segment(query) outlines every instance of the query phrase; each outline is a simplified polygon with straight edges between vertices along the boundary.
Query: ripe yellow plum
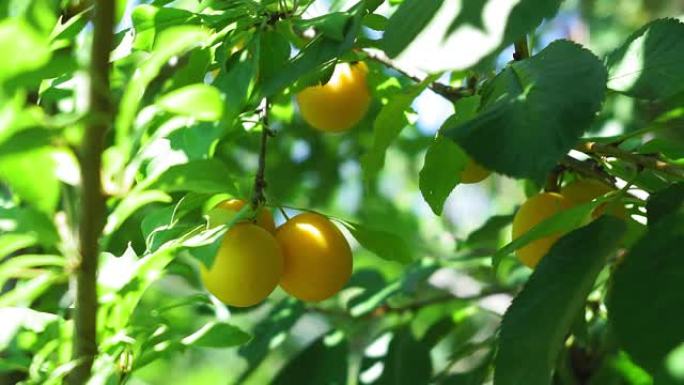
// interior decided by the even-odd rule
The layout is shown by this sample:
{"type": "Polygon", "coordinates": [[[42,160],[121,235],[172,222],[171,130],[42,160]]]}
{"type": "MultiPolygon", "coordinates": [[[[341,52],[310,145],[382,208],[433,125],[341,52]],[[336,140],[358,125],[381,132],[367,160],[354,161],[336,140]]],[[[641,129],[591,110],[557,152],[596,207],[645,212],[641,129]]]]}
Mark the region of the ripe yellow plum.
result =
{"type": "MultiPolygon", "coordinates": [[[[258,211],[256,218],[256,224],[266,230],[271,234],[275,234],[275,223],[272,214],[268,208],[262,207],[258,211]]],[[[233,212],[237,213],[239,211],[245,206],[246,202],[240,199],[229,199],[218,203],[215,207],[227,210],[233,212]]]]}
{"type": "Polygon", "coordinates": [[[201,263],[200,272],[202,282],[209,292],[226,304],[238,307],[245,307],[254,305],[262,301],[272,292],[279,282],[283,269],[283,258],[280,247],[273,235],[261,227],[250,223],[240,223],[233,226],[224,236],[212,266],[208,269],[201,263]]]}
{"type": "MultiPolygon", "coordinates": [[[[522,205],[514,217],[512,228],[512,238],[516,239],[540,223],[561,211],[570,207],[570,203],[563,195],[556,193],[544,192],[531,197],[526,201],[522,205]]],[[[531,242],[517,250],[516,254],[522,263],[531,268],[535,267],[545,254],[546,255],[552,246],[563,234],[557,233],[531,242]]]]}
{"type": "Polygon", "coordinates": [[[343,234],[332,222],[322,215],[307,212],[297,215],[278,228],[276,232],[276,238],[281,246],[284,259],[284,268],[280,284],[287,293],[301,300],[308,301],[319,301],[329,298],[341,290],[351,276],[353,263],[351,249],[343,234]]]}
{"type": "MultiPolygon", "coordinates": [[[[573,206],[589,202],[596,198],[616,190],[606,184],[593,179],[578,179],[568,184],[561,188],[560,192],[573,206]]],[[[627,219],[627,213],[625,207],[616,202],[615,204],[610,203],[606,203],[596,208],[592,214],[592,218],[596,218],[604,214],[607,206],[610,205],[609,214],[622,219],[627,219]]]]}
{"type": "Polygon", "coordinates": [[[300,112],[304,120],[313,127],[324,132],[341,132],[349,130],[361,120],[366,113],[371,101],[371,96],[368,89],[366,77],[368,72],[367,65],[361,61],[354,64],[342,63],[336,65],[333,75],[327,83],[306,88],[297,94],[296,98],[300,112]]]}

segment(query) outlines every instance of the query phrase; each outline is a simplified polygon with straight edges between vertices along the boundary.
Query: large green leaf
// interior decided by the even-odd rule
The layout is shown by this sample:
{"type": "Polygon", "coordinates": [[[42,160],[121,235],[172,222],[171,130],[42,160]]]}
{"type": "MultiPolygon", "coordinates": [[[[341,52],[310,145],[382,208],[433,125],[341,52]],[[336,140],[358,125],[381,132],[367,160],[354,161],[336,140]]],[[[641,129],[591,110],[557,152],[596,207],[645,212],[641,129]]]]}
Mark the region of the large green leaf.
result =
{"type": "Polygon", "coordinates": [[[231,175],[230,169],[221,161],[214,159],[201,159],[173,166],[167,169],[159,175],[148,180],[142,186],[167,192],[186,191],[202,193],[227,193],[236,194],[236,187],[231,175]]]}
{"type": "MultiPolygon", "coordinates": [[[[436,215],[441,215],[443,205],[448,196],[460,180],[460,174],[467,164],[468,157],[461,148],[450,140],[438,135],[427,151],[424,164],[419,176],[419,187],[424,198],[436,215]]],[[[455,113],[449,120],[449,125],[454,125],[469,120],[475,115],[480,103],[480,96],[473,96],[458,100],[454,105],[455,113]]]]}
{"type": "Polygon", "coordinates": [[[365,248],[374,253],[379,257],[387,260],[405,263],[412,261],[413,257],[410,251],[411,249],[401,237],[386,231],[367,227],[360,224],[344,223],[345,226],[359,243],[365,248]]]}
{"type": "Polygon", "coordinates": [[[684,253],[680,247],[684,242],[684,213],[678,212],[662,218],[650,225],[647,232],[624,257],[623,261],[615,271],[608,303],[609,317],[619,341],[622,346],[636,362],[654,374],[664,369],[663,358],[684,341],[684,297],[684,253]]]}
{"type": "Polygon", "coordinates": [[[400,5],[388,21],[386,30],[383,36],[383,47],[385,52],[392,57],[395,57],[404,50],[423,29],[433,17],[438,10],[443,5],[444,0],[405,0],[400,5]]]}
{"type": "Polygon", "coordinates": [[[173,57],[184,53],[195,47],[201,46],[209,42],[209,33],[200,27],[186,26],[179,26],[169,28],[161,33],[156,40],[154,48],[149,56],[135,72],[128,84],[121,98],[118,115],[115,124],[117,145],[124,147],[129,146],[131,140],[130,133],[133,122],[138,111],[140,102],[148,86],[167,62],[173,57]]]}
{"type": "Polygon", "coordinates": [[[284,65],[279,72],[273,74],[268,78],[263,78],[260,88],[260,94],[265,97],[273,95],[281,91],[286,87],[291,85],[301,78],[312,73],[324,66],[333,62],[342,54],[353,46],[360,29],[364,8],[358,7],[345,32],[344,39],[340,40],[323,35],[317,37],[284,65]]]}
{"type": "Polygon", "coordinates": [[[436,72],[446,70],[465,69],[494,58],[498,52],[535,29],[545,18],[554,16],[560,4],[560,0],[503,0],[499,1],[487,0],[405,0],[390,19],[383,40],[383,49],[392,57],[396,57],[400,66],[418,67],[429,72],[436,72]]]}
{"type": "Polygon", "coordinates": [[[230,347],[245,344],[251,339],[251,336],[232,324],[217,322],[212,321],[206,324],[194,333],[184,338],[181,342],[183,345],[197,347],[206,347],[219,348],[230,347]]]}
{"type": "Polygon", "coordinates": [[[347,340],[339,332],[328,336],[321,337],[315,341],[301,353],[289,361],[272,382],[275,385],[343,385],[347,383],[348,358],[348,351],[349,349],[347,340]]]}
{"type": "Polygon", "coordinates": [[[680,93],[684,91],[684,72],[681,68],[681,64],[684,60],[684,23],[674,19],[662,19],[651,22],[636,32],[619,48],[608,56],[607,61],[610,76],[608,83],[609,88],[635,97],[647,99],[664,99],[680,93]]]}
{"type": "Polygon", "coordinates": [[[157,7],[146,4],[141,4],[134,8],[131,14],[132,23],[135,30],[135,35],[134,48],[139,49],[148,50],[152,49],[156,36],[163,30],[174,26],[181,25],[198,24],[199,18],[194,14],[182,9],[167,7],[157,7]]]}
{"type": "Polygon", "coordinates": [[[402,129],[409,124],[406,114],[414,100],[436,77],[432,76],[420,83],[409,87],[392,96],[379,112],[373,124],[374,137],[372,146],[362,158],[362,163],[364,178],[367,182],[374,180],[384,165],[385,159],[385,154],[390,145],[399,135],[402,129]]]}
{"type": "Polygon", "coordinates": [[[574,43],[567,41],[556,41],[531,58],[513,63],[485,86],[482,92],[482,105],[480,113],[471,121],[451,126],[448,121],[442,129],[442,133],[456,141],[468,154],[485,167],[510,176],[542,179],[575,144],[592,122],[601,105],[605,94],[606,70],[600,61],[589,51],[574,43]]]}
{"type": "Polygon", "coordinates": [[[558,354],[571,327],[578,315],[582,313],[586,299],[593,287],[595,280],[607,261],[608,255],[615,250],[625,228],[624,223],[614,217],[604,216],[591,224],[575,231],[562,238],[554,245],[549,253],[543,258],[521,293],[516,297],[504,316],[501,327],[498,353],[496,359],[494,383],[498,385],[550,385],[558,354]]]}
{"type": "Polygon", "coordinates": [[[662,190],[650,195],[646,206],[647,210],[648,223],[651,225],[670,214],[677,211],[682,211],[684,208],[684,182],[682,182],[673,184],[662,190]]]}
{"type": "Polygon", "coordinates": [[[215,121],[220,119],[223,113],[224,102],[221,94],[218,89],[212,86],[204,84],[193,84],[172,91],[164,95],[156,101],[156,105],[165,110],[177,114],[189,116],[201,121],[215,121]]]}

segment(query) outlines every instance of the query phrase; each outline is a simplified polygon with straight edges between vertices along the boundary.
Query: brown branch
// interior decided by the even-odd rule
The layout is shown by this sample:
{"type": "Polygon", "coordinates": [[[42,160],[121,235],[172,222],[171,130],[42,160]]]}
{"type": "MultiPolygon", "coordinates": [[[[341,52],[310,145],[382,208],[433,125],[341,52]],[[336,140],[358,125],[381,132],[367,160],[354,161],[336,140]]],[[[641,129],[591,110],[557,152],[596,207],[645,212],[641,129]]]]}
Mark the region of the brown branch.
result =
{"type": "Polygon", "coordinates": [[[258,166],[254,181],[254,191],[251,204],[253,209],[255,210],[260,206],[264,204],[266,200],[264,191],[266,187],[265,174],[266,155],[267,147],[267,141],[268,137],[271,133],[269,127],[268,116],[269,104],[267,99],[264,99],[260,108],[260,118],[262,125],[262,129],[258,166]]]}
{"type": "Polygon", "coordinates": [[[75,303],[73,347],[72,357],[77,364],[67,378],[68,383],[72,385],[85,384],[89,379],[93,362],[97,353],[97,324],[96,315],[98,306],[96,284],[99,250],[99,241],[104,223],[105,207],[105,199],[102,188],[101,171],[102,152],[105,146],[105,135],[113,120],[111,114],[109,68],[109,58],[113,45],[113,39],[115,4],[113,0],[96,0],[93,15],[94,30],[91,51],[89,97],[89,118],[84,137],[80,154],[81,175],[82,183],[81,216],[79,226],[80,259],[75,270],[76,278],[76,298],[75,303]]]}
{"type": "Polygon", "coordinates": [[[562,166],[579,174],[585,177],[596,179],[601,181],[610,185],[615,185],[615,178],[608,173],[598,164],[592,161],[581,161],[570,156],[566,155],[560,162],[562,166]]]}
{"type": "Polygon", "coordinates": [[[642,155],[633,153],[623,150],[616,146],[597,143],[595,142],[586,142],[575,148],[579,151],[589,154],[612,157],[631,163],[639,167],[661,172],[684,180],[684,168],[664,161],[655,157],[642,155]]]}
{"type": "MultiPolygon", "coordinates": [[[[433,82],[428,87],[434,92],[449,100],[454,101],[464,97],[471,96],[474,94],[472,87],[454,87],[438,82],[433,82]]],[[[368,50],[361,51],[370,59],[396,71],[415,82],[418,83],[424,80],[421,76],[409,72],[408,70],[400,68],[394,61],[382,53],[368,50]]]]}

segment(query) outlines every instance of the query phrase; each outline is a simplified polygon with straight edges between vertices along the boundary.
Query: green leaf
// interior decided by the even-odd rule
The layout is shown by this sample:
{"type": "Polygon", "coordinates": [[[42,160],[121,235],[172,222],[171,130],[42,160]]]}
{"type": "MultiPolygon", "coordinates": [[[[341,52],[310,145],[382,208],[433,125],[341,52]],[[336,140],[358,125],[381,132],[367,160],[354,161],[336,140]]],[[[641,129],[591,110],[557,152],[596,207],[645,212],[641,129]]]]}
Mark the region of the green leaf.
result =
{"type": "Polygon", "coordinates": [[[115,124],[117,145],[126,148],[130,145],[131,138],[130,131],[144,93],[150,83],[156,77],[163,66],[173,57],[184,53],[195,47],[204,45],[209,42],[210,36],[208,32],[200,27],[186,26],[177,26],[168,29],[161,33],[157,40],[154,48],[150,55],[134,73],[122,95],[119,107],[119,111],[115,124]]]}
{"type": "Polygon", "coordinates": [[[454,125],[448,123],[441,129],[444,135],[454,140],[477,162],[487,168],[513,177],[542,179],[575,144],[592,122],[601,105],[605,94],[606,72],[601,62],[589,51],[569,41],[556,41],[531,58],[513,63],[485,86],[482,92],[482,107],[478,116],[467,122],[454,125]]]}
{"type": "Polygon", "coordinates": [[[161,108],[169,112],[192,117],[200,121],[215,121],[220,119],[223,113],[224,102],[221,94],[218,89],[212,86],[204,84],[194,84],[174,90],[164,95],[157,100],[156,105],[161,108]]]}
{"type": "Polygon", "coordinates": [[[654,138],[645,143],[638,148],[638,152],[642,154],[656,154],[660,153],[666,157],[672,159],[679,159],[684,158],[684,143],[683,143],[662,138],[654,138]]]}
{"type": "Polygon", "coordinates": [[[391,57],[395,57],[401,53],[416,37],[426,26],[435,15],[444,2],[444,0],[405,0],[400,5],[388,21],[386,30],[383,36],[383,50],[391,57]]]}
{"type": "Polygon", "coordinates": [[[181,343],[187,346],[198,347],[223,348],[242,345],[248,342],[252,337],[237,327],[231,324],[212,321],[206,324],[194,333],[182,339],[181,343]]]}
{"type": "Polygon", "coordinates": [[[426,152],[424,165],[419,176],[419,186],[424,199],[430,206],[435,215],[441,215],[444,203],[451,192],[460,181],[460,174],[468,162],[468,156],[460,147],[451,140],[441,136],[437,136],[426,152]]]}
{"type": "Polygon", "coordinates": [[[384,360],[383,372],[374,385],[429,385],[432,374],[432,364],[430,354],[430,347],[423,342],[416,339],[413,335],[409,327],[403,327],[394,331],[392,340],[389,345],[387,354],[384,360]]]}
{"type": "Polygon", "coordinates": [[[121,201],[107,218],[106,224],[103,230],[103,234],[106,236],[111,234],[115,231],[131,216],[138,210],[147,205],[156,202],[171,202],[171,197],[161,191],[149,190],[148,191],[134,192],[128,195],[121,201]]]}
{"type": "Polygon", "coordinates": [[[397,11],[391,16],[383,41],[383,47],[390,57],[396,57],[396,61],[399,66],[417,67],[429,73],[434,73],[447,70],[461,70],[492,62],[499,52],[535,29],[545,18],[549,19],[555,15],[561,2],[560,0],[503,0],[499,1],[483,0],[428,0],[407,0],[402,3],[397,11]]]}
{"type": "Polygon", "coordinates": [[[23,254],[15,256],[0,264],[0,287],[5,287],[7,280],[18,276],[17,274],[23,271],[34,268],[42,268],[50,266],[63,268],[66,263],[66,258],[56,255],[23,254]]]}
{"type": "Polygon", "coordinates": [[[55,151],[48,146],[23,152],[4,154],[0,155],[0,179],[6,182],[19,197],[45,213],[52,213],[55,209],[59,199],[60,183],[56,174],[57,163],[54,156],[55,151]]]}
{"type": "MultiPolygon", "coordinates": [[[[427,151],[424,164],[419,176],[419,187],[424,198],[436,215],[441,215],[444,202],[460,180],[460,175],[468,161],[468,157],[461,148],[450,140],[438,135],[427,151]]],[[[451,124],[467,121],[475,115],[480,102],[480,96],[473,96],[458,100],[454,106],[456,113],[450,118],[451,124]]]]}
{"type": "Polygon", "coordinates": [[[665,189],[659,191],[649,196],[646,207],[647,211],[647,216],[649,225],[654,224],[662,218],[674,212],[681,211],[684,209],[684,182],[680,182],[669,186],[665,189]]]}
{"type": "Polygon", "coordinates": [[[684,60],[684,23],[674,19],[659,19],[651,22],[636,32],[619,48],[608,56],[607,61],[610,76],[607,87],[634,97],[654,100],[669,98],[684,91],[684,73],[681,69],[681,64],[684,60]]]}
{"type": "Polygon", "coordinates": [[[342,336],[340,331],[331,335],[322,337],[316,340],[302,352],[288,362],[278,373],[271,384],[277,385],[343,385],[347,383],[348,358],[349,349],[347,340],[342,336]]]}
{"type": "Polygon", "coordinates": [[[31,246],[37,243],[37,237],[32,234],[10,233],[3,233],[0,237],[0,260],[20,250],[31,246]]]}
{"type": "Polygon", "coordinates": [[[230,63],[227,63],[227,71],[221,71],[213,84],[225,94],[226,102],[224,117],[224,121],[230,123],[242,112],[247,102],[251,98],[258,71],[258,62],[256,56],[251,54],[247,51],[243,51],[242,53],[231,58],[230,63]]]}
{"type": "Polygon", "coordinates": [[[263,78],[260,88],[260,92],[261,96],[266,97],[271,96],[281,91],[294,83],[299,79],[334,61],[343,53],[352,47],[360,29],[363,12],[363,8],[359,8],[353,18],[350,26],[348,27],[343,42],[321,35],[316,38],[305,47],[298,54],[282,67],[280,71],[269,78],[263,78]]]}
{"type": "Polygon", "coordinates": [[[494,382],[498,385],[549,385],[559,352],[575,319],[583,311],[586,299],[592,289],[598,275],[605,265],[608,255],[615,250],[624,230],[624,223],[617,219],[609,216],[603,216],[591,224],[575,231],[560,239],[541,261],[520,294],[516,297],[504,316],[501,326],[498,351],[495,366],[494,382]]]}
{"type": "Polygon", "coordinates": [[[144,186],[148,189],[155,189],[167,192],[171,192],[186,191],[211,194],[216,193],[230,193],[236,196],[236,189],[235,184],[232,178],[230,169],[222,162],[216,159],[201,159],[170,167],[156,177],[148,180],[144,186]]]}
{"type": "Polygon", "coordinates": [[[290,45],[288,40],[281,34],[274,30],[268,30],[260,33],[259,76],[267,79],[278,75],[289,59],[290,55],[290,45]]]}
{"type": "Polygon", "coordinates": [[[375,179],[384,165],[385,158],[385,154],[390,145],[399,135],[402,129],[409,124],[406,114],[414,100],[426,87],[436,79],[436,76],[431,76],[420,83],[409,87],[392,96],[379,112],[373,124],[374,137],[372,146],[362,159],[362,164],[364,179],[368,182],[375,179]]]}
{"type": "Polygon", "coordinates": [[[481,227],[470,233],[463,243],[469,248],[484,247],[498,247],[500,239],[501,232],[504,228],[512,223],[514,216],[515,215],[512,214],[508,215],[498,215],[490,217],[481,227]]]}
{"type": "Polygon", "coordinates": [[[684,341],[684,297],[684,257],[680,246],[684,241],[684,213],[680,212],[661,218],[655,223],[649,223],[649,230],[632,248],[624,257],[623,261],[614,272],[612,285],[607,303],[609,312],[609,318],[621,345],[635,361],[653,374],[665,369],[663,359],[675,348],[684,341]]]}
{"type": "Polygon", "coordinates": [[[196,15],[185,10],[168,7],[163,7],[159,8],[151,5],[141,4],[134,8],[131,14],[132,23],[135,29],[135,40],[133,46],[136,49],[149,50],[153,47],[157,34],[170,27],[181,25],[197,24],[199,20],[196,15]]]}
{"type": "Polygon", "coordinates": [[[9,54],[8,60],[4,60],[0,61],[0,84],[6,80],[22,73],[38,69],[49,61],[51,52],[47,38],[40,35],[21,18],[17,17],[3,20],[0,24],[0,52],[4,52],[9,54]]]}
{"type": "Polygon", "coordinates": [[[397,235],[378,229],[372,229],[360,224],[348,223],[344,223],[344,225],[361,245],[381,258],[402,263],[407,263],[413,261],[413,256],[410,252],[411,248],[406,243],[404,239],[397,235]]]}
{"type": "MultiPolygon", "coordinates": [[[[102,300],[102,307],[109,309],[103,313],[108,315],[104,324],[116,330],[124,329],[131,320],[131,316],[147,288],[161,276],[165,268],[173,259],[178,248],[175,244],[169,244],[139,259],[134,259],[136,256],[126,255],[115,259],[126,266],[126,270],[118,269],[117,285],[113,288],[114,293],[102,300]]],[[[97,278],[101,281],[107,278],[107,274],[100,274],[97,278]]],[[[104,267],[101,271],[108,271],[104,267]]]]}
{"type": "Polygon", "coordinates": [[[303,29],[310,28],[314,28],[323,34],[337,41],[343,41],[345,38],[345,30],[352,16],[345,12],[333,12],[328,14],[310,19],[301,20],[297,22],[297,25],[303,29]]]}

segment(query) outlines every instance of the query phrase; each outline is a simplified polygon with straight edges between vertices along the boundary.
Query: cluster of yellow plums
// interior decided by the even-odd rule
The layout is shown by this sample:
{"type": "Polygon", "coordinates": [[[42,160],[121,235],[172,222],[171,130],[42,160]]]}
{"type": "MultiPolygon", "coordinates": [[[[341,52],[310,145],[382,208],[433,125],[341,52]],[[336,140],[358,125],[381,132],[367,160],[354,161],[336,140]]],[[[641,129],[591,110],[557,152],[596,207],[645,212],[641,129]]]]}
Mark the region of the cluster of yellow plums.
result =
{"type": "MultiPolygon", "coordinates": [[[[559,192],[543,192],[533,196],[524,202],[514,217],[512,228],[512,238],[515,239],[521,236],[540,223],[561,211],[577,205],[587,203],[614,190],[613,188],[599,181],[592,179],[578,179],[562,187],[559,192]]],[[[531,242],[516,251],[517,255],[522,263],[533,269],[548,252],[556,241],[565,234],[557,233],[531,242]]],[[[624,220],[628,217],[625,207],[621,205],[610,205],[607,213],[624,220]]],[[[606,207],[600,206],[592,212],[592,220],[606,213],[606,207]]]]}
{"type": "MultiPolygon", "coordinates": [[[[224,235],[211,268],[200,265],[201,280],[209,292],[228,305],[239,307],[252,306],[262,301],[279,285],[290,295],[303,301],[319,301],[329,298],[341,290],[351,276],[352,268],[352,251],[342,232],[327,218],[317,213],[305,212],[293,217],[277,228],[270,210],[262,207],[257,212],[253,220],[240,222],[232,226],[224,235]]],[[[216,209],[237,214],[245,205],[244,200],[230,199],[217,204],[216,209]]]]}
{"type": "MultiPolygon", "coordinates": [[[[319,301],[330,297],[342,289],[352,273],[352,255],[350,247],[341,231],[324,216],[307,211],[288,220],[277,229],[269,209],[260,208],[253,221],[240,222],[225,233],[212,267],[201,266],[201,277],[206,288],[224,303],[234,306],[245,307],[259,303],[269,295],[278,284],[289,294],[304,301],[319,301]]],[[[297,94],[296,99],[303,119],[314,128],[323,132],[341,133],[349,130],[364,117],[371,103],[371,97],[367,83],[368,66],[362,62],[337,64],[328,83],[306,88],[297,94]]],[[[580,179],[566,185],[558,192],[543,192],[529,198],[516,213],[512,227],[513,239],[517,238],[538,224],[563,210],[592,200],[611,191],[612,188],[596,180],[580,179]]],[[[563,234],[555,234],[534,241],[516,251],[523,264],[533,268],[563,234]]],[[[460,175],[460,183],[478,183],[492,173],[469,158],[460,175]]],[[[236,213],[246,204],[243,200],[231,199],[220,203],[216,208],[236,213]]],[[[628,216],[623,206],[612,206],[608,213],[624,219],[628,216]]],[[[606,207],[599,207],[592,215],[596,218],[604,213],[606,207]]]]}

